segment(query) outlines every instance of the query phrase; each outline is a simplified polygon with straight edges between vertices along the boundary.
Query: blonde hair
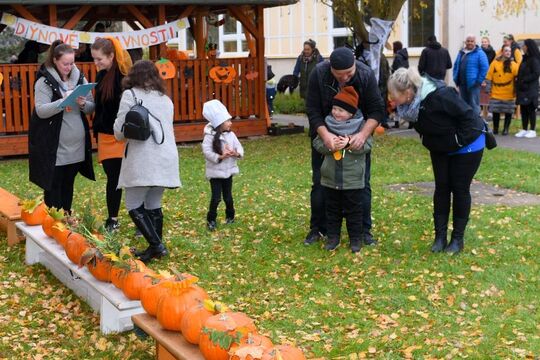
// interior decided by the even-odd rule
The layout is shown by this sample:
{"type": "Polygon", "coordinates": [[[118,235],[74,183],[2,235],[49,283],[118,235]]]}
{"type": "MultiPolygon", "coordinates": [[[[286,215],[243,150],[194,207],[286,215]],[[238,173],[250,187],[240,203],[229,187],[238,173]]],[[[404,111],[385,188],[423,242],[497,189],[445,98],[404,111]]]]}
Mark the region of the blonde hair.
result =
{"type": "Polygon", "coordinates": [[[388,81],[388,89],[390,93],[403,93],[410,89],[416,94],[418,88],[420,88],[423,80],[415,67],[411,67],[407,69],[405,68],[400,68],[395,71],[390,77],[388,81]]]}

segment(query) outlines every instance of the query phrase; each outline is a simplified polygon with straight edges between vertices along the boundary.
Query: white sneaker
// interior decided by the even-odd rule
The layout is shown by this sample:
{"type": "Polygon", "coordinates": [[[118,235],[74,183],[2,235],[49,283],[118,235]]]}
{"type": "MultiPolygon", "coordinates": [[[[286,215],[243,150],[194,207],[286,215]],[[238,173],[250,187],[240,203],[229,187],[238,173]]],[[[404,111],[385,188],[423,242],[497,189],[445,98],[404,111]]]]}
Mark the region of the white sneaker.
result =
{"type": "Polygon", "coordinates": [[[537,135],[535,130],[529,130],[524,136],[524,137],[529,138],[535,138],[537,135]]]}
{"type": "Polygon", "coordinates": [[[525,136],[528,132],[527,130],[521,130],[515,134],[515,138],[516,137],[520,138],[525,136]]]}

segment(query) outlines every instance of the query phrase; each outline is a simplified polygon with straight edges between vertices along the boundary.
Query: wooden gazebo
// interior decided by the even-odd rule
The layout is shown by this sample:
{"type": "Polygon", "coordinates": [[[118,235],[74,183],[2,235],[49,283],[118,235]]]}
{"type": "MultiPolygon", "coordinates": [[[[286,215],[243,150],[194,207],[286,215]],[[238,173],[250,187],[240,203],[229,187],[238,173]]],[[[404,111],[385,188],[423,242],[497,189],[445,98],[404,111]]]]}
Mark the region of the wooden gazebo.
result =
{"type": "MultiPolygon", "coordinates": [[[[267,133],[268,119],[265,96],[264,20],[263,11],[265,7],[293,4],[298,0],[241,1],[233,0],[182,1],[174,0],[123,0],[9,1],[0,1],[0,11],[36,23],[73,31],[77,25],[82,31],[90,31],[97,22],[112,21],[126,21],[132,28],[141,30],[166,24],[181,19],[187,19],[196,44],[193,58],[182,60],[172,60],[176,67],[177,76],[167,81],[168,92],[175,105],[174,121],[177,141],[195,141],[202,139],[202,130],[205,124],[202,114],[202,105],[205,101],[216,98],[225,104],[234,118],[235,132],[241,136],[263,135],[267,133]],[[242,24],[250,50],[248,58],[206,58],[206,46],[208,23],[207,18],[218,14],[227,14],[242,24]],[[209,78],[209,70],[215,66],[233,67],[237,75],[231,83],[218,83],[209,78]]],[[[4,79],[0,89],[0,156],[27,154],[27,130],[34,103],[33,85],[39,64],[0,64],[0,71],[4,79]]],[[[79,68],[85,73],[89,81],[94,81],[96,72],[93,63],[78,63],[79,68]]],[[[166,54],[165,43],[150,47],[150,58],[155,61],[166,54]]],[[[0,32],[7,26],[1,24],[0,32]]]]}

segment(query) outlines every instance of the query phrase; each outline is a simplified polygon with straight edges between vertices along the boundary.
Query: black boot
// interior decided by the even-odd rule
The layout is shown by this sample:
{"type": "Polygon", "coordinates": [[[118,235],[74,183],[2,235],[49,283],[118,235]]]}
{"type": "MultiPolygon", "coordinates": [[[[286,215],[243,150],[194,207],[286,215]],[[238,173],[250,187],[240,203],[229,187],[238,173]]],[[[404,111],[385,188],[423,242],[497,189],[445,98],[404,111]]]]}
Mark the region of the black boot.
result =
{"type": "Polygon", "coordinates": [[[361,238],[353,238],[351,239],[350,240],[350,248],[352,253],[357,253],[361,250],[363,243],[363,239],[361,238]]]}
{"type": "Polygon", "coordinates": [[[502,135],[508,135],[509,131],[509,127],[511,122],[511,118],[509,118],[505,117],[504,123],[504,127],[503,130],[502,135]]]}
{"type": "Polygon", "coordinates": [[[499,118],[495,119],[494,117],[493,119],[493,132],[496,136],[498,134],[499,130],[499,118]]]}
{"type": "MultiPolygon", "coordinates": [[[[154,225],[151,217],[142,205],[141,207],[129,211],[129,215],[146,240],[149,244],[149,247],[139,255],[139,259],[145,263],[149,262],[152,259],[162,257],[168,255],[168,252],[164,245],[161,243],[161,239],[154,225]]],[[[162,223],[162,217],[161,219],[161,225],[162,223]]]]}
{"type": "MultiPolygon", "coordinates": [[[[144,209],[144,205],[141,208],[147,213],[150,218],[155,229],[160,239],[162,239],[163,217],[162,209],[161,208],[150,210],[144,209]]],[[[150,247],[145,250],[141,251],[135,251],[134,254],[135,256],[140,257],[149,251],[150,247]]],[[[137,231],[142,237],[142,235],[139,229],[137,227],[137,231]]]]}
{"type": "Polygon", "coordinates": [[[445,249],[445,252],[453,254],[456,254],[463,250],[464,246],[464,239],[465,229],[468,222],[468,219],[453,218],[453,230],[451,236],[451,240],[449,244],[445,249]]]}
{"type": "Polygon", "coordinates": [[[328,236],[325,247],[325,250],[331,251],[335,250],[338,246],[340,242],[340,241],[339,237],[328,236]]]}
{"type": "Polygon", "coordinates": [[[448,214],[433,214],[434,222],[435,235],[435,239],[431,248],[431,252],[440,252],[444,250],[447,244],[447,238],[448,214]]]}

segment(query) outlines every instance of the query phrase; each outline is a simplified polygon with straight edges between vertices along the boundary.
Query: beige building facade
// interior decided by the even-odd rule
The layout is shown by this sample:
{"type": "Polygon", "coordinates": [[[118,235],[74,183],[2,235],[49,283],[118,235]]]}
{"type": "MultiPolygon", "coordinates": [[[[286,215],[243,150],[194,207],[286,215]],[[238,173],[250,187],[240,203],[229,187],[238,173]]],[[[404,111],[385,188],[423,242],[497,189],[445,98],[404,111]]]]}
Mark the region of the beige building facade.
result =
{"type": "MultiPolygon", "coordinates": [[[[473,0],[435,0],[429,1],[409,0],[404,5],[395,23],[388,43],[399,40],[408,48],[411,64],[416,65],[426,39],[430,35],[435,34],[440,42],[447,48],[454,59],[462,45],[467,33],[476,35],[479,43],[482,36],[488,36],[494,48],[499,49],[502,45],[502,38],[506,33],[519,34],[540,34],[540,8],[532,7],[517,15],[497,15],[496,0],[477,1],[473,0]],[[428,6],[419,6],[420,2],[428,6]]],[[[334,48],[343,44],[350,35],[349,29],[344,28],[334,16],[331,8],[316,0],[300,0],[297,4],[265,9],[265,22],[266,54],[268,61],[277,77],[292,73],[296,57],[300,54],[304,40],[311,39],[316,40],[317,48],[326,59],[334,48]]],[[[392,51],[386,50],[390,63],[392,51]]]]}

